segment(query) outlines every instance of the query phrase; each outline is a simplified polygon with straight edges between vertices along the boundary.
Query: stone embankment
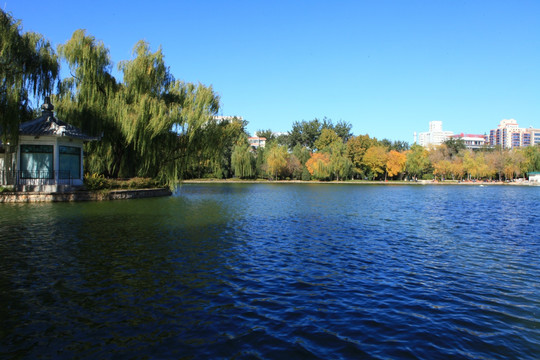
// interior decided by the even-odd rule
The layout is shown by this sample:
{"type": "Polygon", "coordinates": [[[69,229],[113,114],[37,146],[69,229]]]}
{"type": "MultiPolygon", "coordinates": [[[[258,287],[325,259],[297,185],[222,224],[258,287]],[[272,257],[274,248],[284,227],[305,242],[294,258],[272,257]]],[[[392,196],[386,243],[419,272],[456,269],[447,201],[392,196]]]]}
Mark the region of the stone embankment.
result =
{"type": "Polygon", "coordinates": [[[172,192],[168,189],[161,188],[157,189],[120,190],[102,191],[79,191],[60,193],[23,192],[8,192],[0,193],[0,203],[20,203],[43,202],[61,202],[84,201],[97,201],[116,200],[135,199],[155,197],[170,196],[172,192]]]}

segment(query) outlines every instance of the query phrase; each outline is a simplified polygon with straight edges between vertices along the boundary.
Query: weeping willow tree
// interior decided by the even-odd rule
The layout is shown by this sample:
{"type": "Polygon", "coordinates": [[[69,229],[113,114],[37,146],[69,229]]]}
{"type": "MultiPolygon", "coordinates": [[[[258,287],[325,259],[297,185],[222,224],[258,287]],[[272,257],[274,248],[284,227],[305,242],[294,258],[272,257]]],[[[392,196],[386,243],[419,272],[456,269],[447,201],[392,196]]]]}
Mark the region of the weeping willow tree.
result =
{"type": "Polygon", "coordinates": [[[128,144],[134,148],[138,161],[137,175],[156,177],[170,184],[175,182],[183,175],[190,157],[199,152],[217,145],[206,140],[212,132],[211,122],[213,115],[219,110],[219,98],[210,87],[199,84],[185,83],[175,79],[164,62],[164,57],[161,49],[153,53],[146,42],[140,41],[134,48],[134,59],[120,63],[119,68],[123,73],[124,82],[119,97],[120,106],[116,113],[117,119],[128,144]]]}
{"type": "Polygon", "coordinates": [[[133,59],[121,62],[118,66],[123,75],[123,81],[118,84],[111,74],[112,66],[108,49],[94,38],[79,29],[67,43],[59,47],[59,52],[69,64],[72,76],[60,83],[57,101],[63,115],[92,135],[102,135],[102,141],[88,144],[86,149],[89,155],[88,171],[100,173],[113,177],[125,177],[140,176],[158,178],[164,183],[171,185],[181,178],[195,154],[213,155],[211,149],[218,146],[223,134],[217,135],[211,120],[219,108],[219,98],[210,87],[198,84],[185,83],[174,78],[164,61],[164,56],[161,49],[151,53],[148,43],[141,41],[134,46],[133,59]]]}
{"type": "Polygon", "coordinates": [[[211,119],[193,133],[192,141],[186,153],[190,155],[186,160],[185,176],[191,178],[196,177],[200,178],[206,175],[219,178],[227,178],[232,176],[231,156],[233,151],[233,147],[238,141],[246,136],[245,128],[246,122],[236,117],[228,120],[223,120],[211,119]]]}
{"type": "Polygon", "coordinates": [[[255,176],[256,172],[254,166],[255,160],[253,155],[251,151],[251,146],[246,142],[241,142],[234,146],[231,158],[232,167],[233,167],[235,175],[240,178],[251,178],[255,176]]]}
{"type": "Polygon", "coordinates": [[[77,30],[66,43],[58,47],[58,51],[69,67],[71,76],[63,80],[59,83],[57,95],[54,99],[58,115],[78,127],[86,133],[100,138],[100,141],[92,142],[85,144],[86,157],[85,170],[94,173],[99,173],[113,177],[117,177],[123,164],[128,162],[129,149],[123,135],[116,122],[114,110],[117,105],[117,94],[121,87],[111,74],[112,64],[108,50],[102,42],[97,41],[94,37],[86,35],[85,30],[77,30]]]}
{"type": "Polygon", "coordinates": [[[19,122],[31,119],[32,115],[32,110],[30,106],[30,97],[42,97],[50,94],[59,73],[59,63],[56,55],[50,44],[42,35],[31,32],[22,33],[20,21],[16,21],[12,16],[0,9],[0,133],[2,142],[7,143],[11,141],[12,145],[17,139],[19,122]]]}

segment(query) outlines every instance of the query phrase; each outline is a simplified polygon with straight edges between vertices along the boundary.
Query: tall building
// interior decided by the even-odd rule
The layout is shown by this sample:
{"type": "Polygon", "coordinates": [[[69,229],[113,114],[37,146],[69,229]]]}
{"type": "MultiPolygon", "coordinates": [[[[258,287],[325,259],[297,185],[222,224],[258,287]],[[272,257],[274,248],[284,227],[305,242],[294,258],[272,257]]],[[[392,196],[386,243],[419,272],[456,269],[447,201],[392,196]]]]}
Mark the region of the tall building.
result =
{"type": "Polygon", "coordinates": [[[454,134],[450,131],[442,131],[442,121],[431,121],[429,124],[429,132],[420,132],[418,135],[418,144],[425,147],[429,145],[439,145],[448,139],[454,134]]]}
{"type": "Polygon", "coordinates": [[[533,145],[540,145],[540,129],[538,128],[533,128],[531,127],[526,129],[526,135],[527,133],[529,139],[525,140],[530,142],[526,144],[524,139],[524,146],[533,145]]]}
{"type": "Polygon", "coordinates": [[[531,128],[520,128],[516,120],[514,119],[503,119],[496,129],[491,129],[489,137],[489,144],[493,146],[499,145],[505,148],[510,148],[523,147],[533,145],[540,144],[540,129],[531,128]]]}

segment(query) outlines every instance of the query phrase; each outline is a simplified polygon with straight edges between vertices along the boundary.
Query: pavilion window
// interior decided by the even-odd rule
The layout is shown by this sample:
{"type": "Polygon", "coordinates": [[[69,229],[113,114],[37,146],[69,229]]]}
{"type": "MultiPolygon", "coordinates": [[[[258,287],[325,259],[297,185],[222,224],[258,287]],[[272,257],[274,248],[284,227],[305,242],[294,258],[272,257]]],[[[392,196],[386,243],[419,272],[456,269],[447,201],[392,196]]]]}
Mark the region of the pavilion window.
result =
{"type": "Polygon", "coordinates": [[[20,169],[22,178],[37,179],[50,179],[54,177],[53,166],[53,145],[20,145],[21,153],[20,158],[21,162],[20,169]]]}
{"type": "Polygon", "coordinates": [[[81,148],[77,147],[65,146],[59,146],[59,178],[62,179],[70,179],[68,178],[80,179],[81,157],[81,148]]]}

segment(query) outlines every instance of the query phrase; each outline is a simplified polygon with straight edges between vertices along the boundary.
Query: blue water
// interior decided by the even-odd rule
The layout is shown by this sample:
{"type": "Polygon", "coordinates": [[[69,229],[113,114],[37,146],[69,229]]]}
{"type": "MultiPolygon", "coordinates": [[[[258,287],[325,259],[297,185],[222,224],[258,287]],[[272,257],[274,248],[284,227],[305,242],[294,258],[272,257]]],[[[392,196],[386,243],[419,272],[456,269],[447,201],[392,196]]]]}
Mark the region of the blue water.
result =
{"type": "Polygon", "coordinates": [[[540,359],[540,187],[487,186],[381,186],[321,184],[185,184],[170,198],[109,202],[31,204],[0,204],[0,359],[78,358],[89,359],[105,358],[200,359],[207,358],[270,359],[540,359]]]}

